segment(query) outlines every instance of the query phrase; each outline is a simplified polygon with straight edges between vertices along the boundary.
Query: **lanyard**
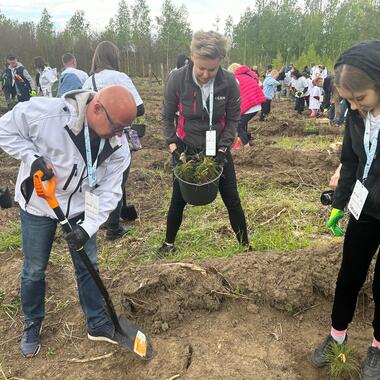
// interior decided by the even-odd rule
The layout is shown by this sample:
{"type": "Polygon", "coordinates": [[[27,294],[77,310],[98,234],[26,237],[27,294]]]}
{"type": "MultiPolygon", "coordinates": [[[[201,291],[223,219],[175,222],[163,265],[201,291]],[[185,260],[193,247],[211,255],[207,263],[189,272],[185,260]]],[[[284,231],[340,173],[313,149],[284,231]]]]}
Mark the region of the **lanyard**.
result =
{"type": "Polygon", "coordinates": [[[92,159],[91,146],[89,133],[89,129],[87,119],[85,117],[84,126],[85,147],[86,153],[87,166],[88,174],[88,178],[90,187],[94,187],[96,184],[96,170],[98,158],[101,153],[103,149],[105,144],[105,140],[101,139],[98,153],[96,158],[94,164],[92,164],[92,159]]]}
{"type": "Polygon", "coordinates": [[[209,122],[210,130],[212,130],[213,120],[213,109],[214,89],[214,80],[211,80],[210,86],[209,101],[209,107],[210,109],[208,110],[206,102],[207,100],[201,87],[201,90],[202,94],[202,98],[203,108],[208,112],[209,116],[209,122]]]}
{"type": "Polygon", "coordinates": [[[364,147],[367,158],[366,164],[364,169],[363,178],[363,182],[365,181],[368,176],[368,174],[375,156],[378,141],[379,129],[380,125],[377,125],[377,128],[376,133],[371,142],[371,147],[370,144],[370,136],[371,124],[370,115],[368,114],[365,125],[365,132],[363,142],[364,140],[364,147]]]}

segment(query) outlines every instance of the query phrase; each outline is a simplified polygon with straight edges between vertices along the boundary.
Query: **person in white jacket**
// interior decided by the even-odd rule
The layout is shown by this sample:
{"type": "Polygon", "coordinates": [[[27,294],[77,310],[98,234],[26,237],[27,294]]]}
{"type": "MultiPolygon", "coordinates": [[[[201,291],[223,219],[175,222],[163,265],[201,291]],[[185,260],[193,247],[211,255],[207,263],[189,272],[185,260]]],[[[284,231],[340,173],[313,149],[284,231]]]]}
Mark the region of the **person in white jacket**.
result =
{"type": "Polygon", "coordinates": [[[53,84],[57,81],[57,69],[49,67],[43,58],[43,57],[39,56],[34,58],[34,65],[38,73],[36,79],[37,85],[39,89],[38,95],[49,97],[53,96],[52,92],[52,88],[53,84]]]}
{"type": "Polygon", "coordinates": [[[65,235],[74,264],[78,288],[80,303],[87,320],[88,338],[95,340],[103,340],[114,343],[114,326],[108,318],[103,307],[103,299],[94,281],[76,252],[80,247],[84,247],[93,265],[98,269],[96,246],[96,233],[100,225],[106,221],[110,212],[114,210],[122,195],[121,188],[122,175],[129,164],[125,147],[120,140],[124,127],[130,124],[136,115],[136,106],[132,94],[123,86],[110,86],[98,92],[79,90],[68,93],[62,98],[37,97],[28,102],[20,103],[11,111],[0,118],[0,148],[21,162],[15,189],[15,200],[20,204],[20,211],[24,258],[21,279],[21,299],[25,322],[21,345],[21,353],[27,357],[34,357],[40,349],[40,332],[45,313],[44,309],[45,289],[45,272],[55,234],[57,223],[54,213],[45,200],[39,198],[34,190],[32,177],[40,169],[44,174],[43,180],[48,179],[55,175],[57,184],[56,196],[64,213],[69,219],[74,231],[65,235]],[[96,199],[91,212],[85,206],[85,198],[89,192],[88,198],[96,199]]]}

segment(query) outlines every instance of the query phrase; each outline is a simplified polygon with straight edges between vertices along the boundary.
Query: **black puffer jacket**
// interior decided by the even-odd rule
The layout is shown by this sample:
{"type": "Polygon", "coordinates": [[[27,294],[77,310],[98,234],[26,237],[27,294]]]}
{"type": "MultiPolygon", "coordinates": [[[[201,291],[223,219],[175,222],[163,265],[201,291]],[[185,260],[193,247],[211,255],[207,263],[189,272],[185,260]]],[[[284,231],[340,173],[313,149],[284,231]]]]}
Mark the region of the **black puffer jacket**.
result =
{"type": "MultiPolygon", "coordinates": [[[[364,169],[367,159],[363,142],[365,127],[364,121],[358,111],[353,111],[349,106],[341,157],[342,166],[338,186],[335,192],[333,204],[333,208],[343,209],[347,204],[350,198],[354,186],[357,179],[362,180],[364,169]]],[[[342,54],[336,63],[335,68],[342,64],[346,64],[354,66],[366,72],[366,74],[380,84],[380,41],[367,41],[354,46],[342,54]]],[[[365,182],[365,186],[369,193],[362,212],[364,214],[380,219],[380,144],[379,142],[372,165],[367,178],[365,182]]]]}

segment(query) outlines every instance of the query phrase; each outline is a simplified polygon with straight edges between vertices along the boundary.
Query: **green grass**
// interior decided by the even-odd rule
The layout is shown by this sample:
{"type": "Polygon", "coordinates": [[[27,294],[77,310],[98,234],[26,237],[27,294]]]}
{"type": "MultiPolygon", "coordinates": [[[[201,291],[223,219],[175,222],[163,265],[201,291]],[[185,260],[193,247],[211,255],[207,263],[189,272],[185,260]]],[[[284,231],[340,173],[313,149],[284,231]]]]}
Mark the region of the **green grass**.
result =
{"type": "Polygon", "coordinates": [[[5,298],[6,294],[4,290],[0,288],[0,316],[5,314],[6,315],[11,318],[13,318],[17,315],[20,308],[20,300],[17,296],[10,301],[5,301],[5,298]]]}
{"type": "Polygon", "coordinates": [[[332,342],[331,349],[326,356],[327,361],[329,362],[329,366],[330,376],[332,380],[336,380],[349,377],[352,379],[357,377],[360,372],[360,367],[358,363],[353,354],[353,349],[346,344],[341,345],[336,342],[332,342]]]}
{"type": "MultiPolygon", "coordinates": [[[[319,202],[319,189],[285,187],[275,183],[267,182],[265,184],[250,177],[239,181],[239,192],[249,228],[251,247],[256,251],[290,251],[308,247],[316,243],[318,237],[326,232],[324,218],[320,217],[321,209],[319,202]]],[[[230,226],[227,211],[219,195],[212,204],[204,206],[187,206],[184,213],[184,219],[176,240],[177,251],[171,255],[169,259],[201,259],[234,255],[242,251],[230,226]]],[[[161,245],[165,235],[165,217],[161,226],[146,225],[146,237],[143,249],[145,260],[151,261],[155,256],[154,251],[161,245]]],[[[170,193],[167,197],[166,211],[168,206],[170,193]]]]}
{"type": "Polygon", "coordinates": [[[331,150],[330,144],[341,143],[342,141],[342,136],[308,136],[307,138],[291,137],[284,136],[277,139],[275,146],[287,150],[305,151],[309,152],[310,151],[331,150]]]}
{"type": "Polygon", "coordinates": [[[4,251],[11,250],[18,248],[20,248],[22,244],[21,231],[21,225],[18,223],[10,223],[5,229],[0,232],[0,251],[4,251]]]}

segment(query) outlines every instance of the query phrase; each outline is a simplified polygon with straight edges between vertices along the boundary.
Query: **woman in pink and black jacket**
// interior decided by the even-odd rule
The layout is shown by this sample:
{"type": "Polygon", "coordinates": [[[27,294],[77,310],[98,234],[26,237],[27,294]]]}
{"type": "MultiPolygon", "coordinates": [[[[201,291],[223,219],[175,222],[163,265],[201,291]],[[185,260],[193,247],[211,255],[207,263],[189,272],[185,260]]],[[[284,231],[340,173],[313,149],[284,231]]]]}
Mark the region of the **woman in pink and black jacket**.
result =
{"type": "Polygon", "coordinates": [[[228,70],[234,73],[236,79],[240,85],[241,107],[240,111],[241,117],[237,128],[238,136],[243,146],[249,144],[250,139],[250,135],[247,131],[248,123],[261,109],[261,104],[266,102],[266,98],[262,90],[259,85],[259,76],[247,66],[234,63],[229,66],[228,70]]]}

